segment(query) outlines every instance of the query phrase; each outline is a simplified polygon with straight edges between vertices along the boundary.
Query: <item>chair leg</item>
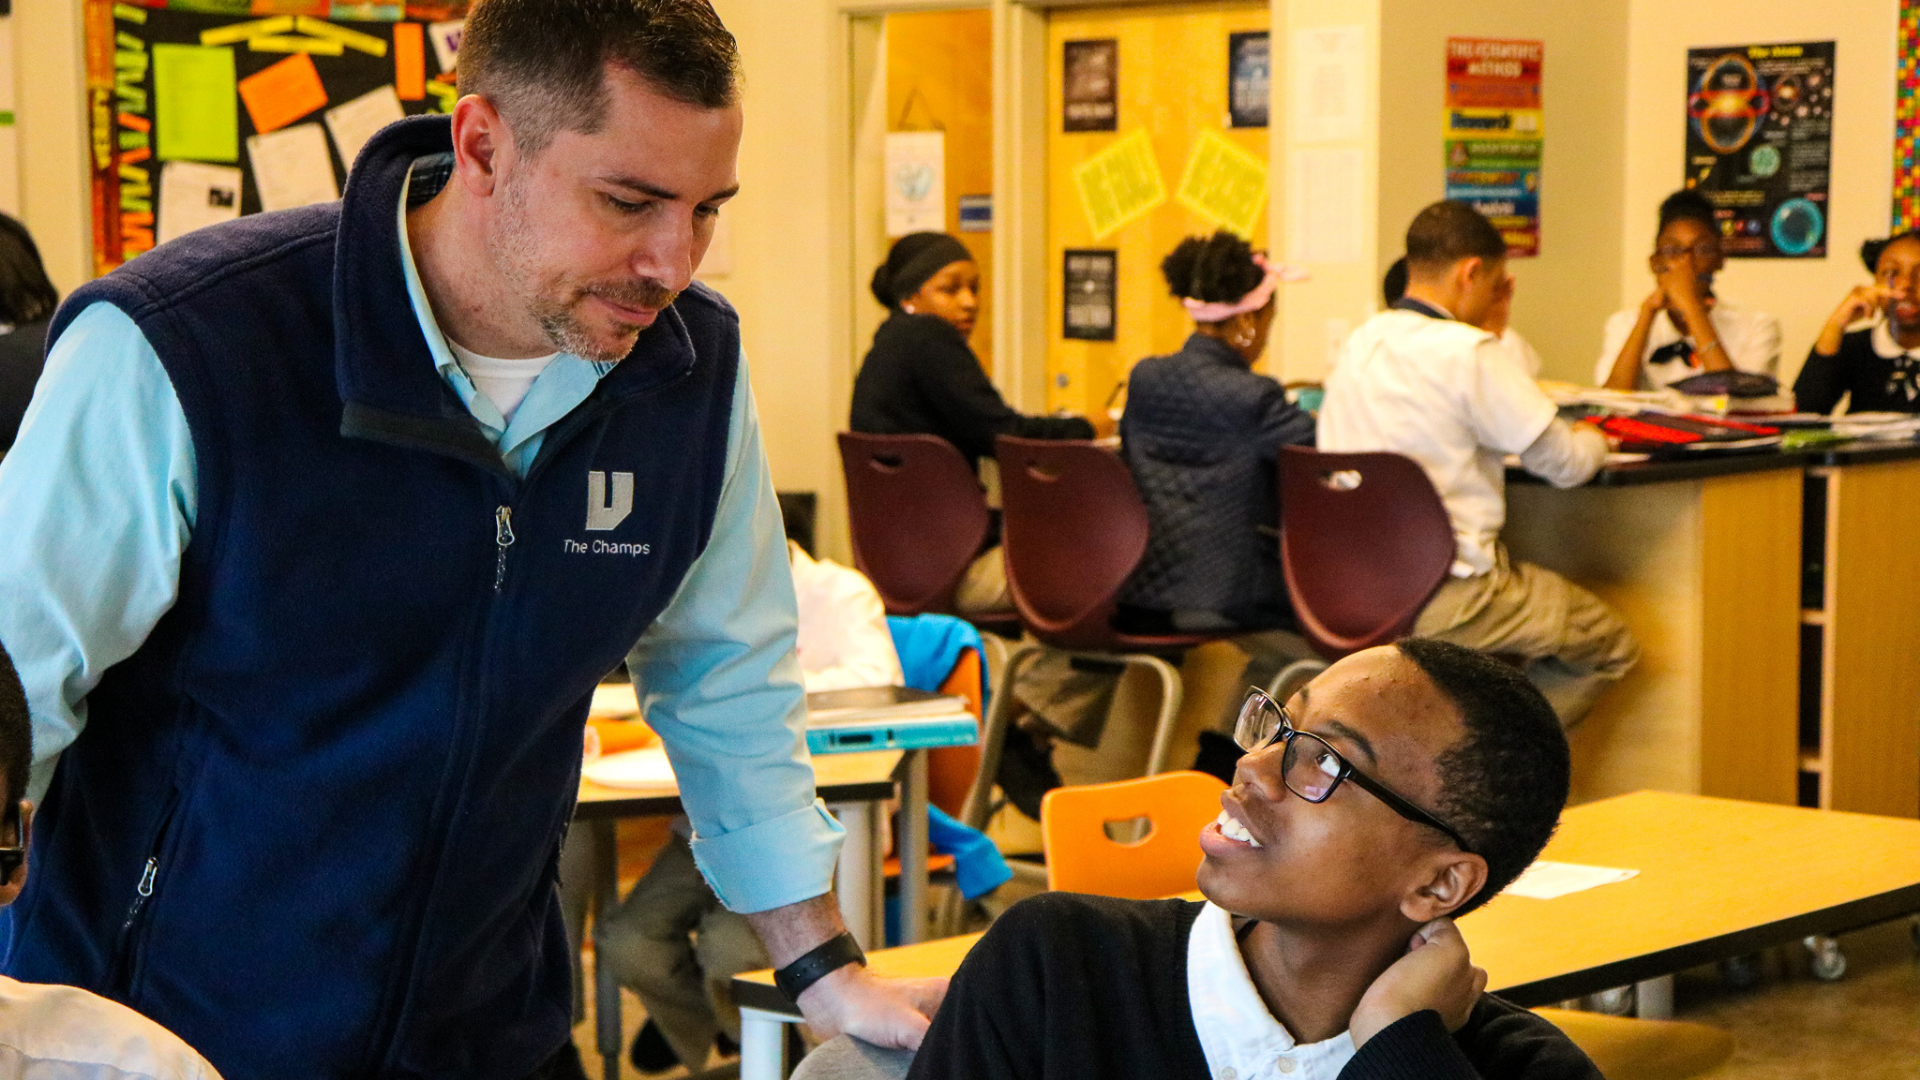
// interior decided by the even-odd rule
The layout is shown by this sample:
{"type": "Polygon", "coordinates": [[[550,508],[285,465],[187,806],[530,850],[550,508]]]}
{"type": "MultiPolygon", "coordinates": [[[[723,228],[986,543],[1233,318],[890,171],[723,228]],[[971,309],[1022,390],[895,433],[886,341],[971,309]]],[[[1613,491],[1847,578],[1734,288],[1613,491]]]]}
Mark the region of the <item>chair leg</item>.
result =
{"type": "Polygon", "coordinates": [[[1165,771],[1183,697],[1183,684],[1178,670],[1160,658],[1145,654],[1129,654],[1123,658],[1126,664],[1146,667],[1153,671],[1162,683],[1161,706],[1156,725],[1154,738],[1148,758],[1145,775],[1150,777],[1165,771]]]}
{"type": "Polygon", "coordinates": [[[984,829],[989,815],[990,798],[1015,699],[1012,689],[1013,684],[1025,667],[1042,655],[1040,645],[1028,643],[1015,648],[1008,657],[998,685],[994,687],[986,719],[982,727],[979,743],[980,752],[979,767],[962,809],[961,822],[974,829],[984,829]]]}
{"type": "Polygon", "coordinates": [[[1327,662],[1315,659],[1306,659],[1293,662],[1280,671],[1265,690],[1268,696],[1275,701],[1283,703],[1304,684],[1328,668],[1327,662]]]}

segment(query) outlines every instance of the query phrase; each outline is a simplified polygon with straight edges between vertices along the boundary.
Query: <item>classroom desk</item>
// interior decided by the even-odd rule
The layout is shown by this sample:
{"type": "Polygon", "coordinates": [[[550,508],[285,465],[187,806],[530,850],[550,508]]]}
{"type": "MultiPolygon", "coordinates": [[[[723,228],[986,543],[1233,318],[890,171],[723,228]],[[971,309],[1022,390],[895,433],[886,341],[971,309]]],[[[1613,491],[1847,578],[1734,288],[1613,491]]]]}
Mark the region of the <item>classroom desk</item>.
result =
{"type": "MultiPolygon", "coordinates": [[[[1460,920],[1475,962],[1489,972],[1488,989],[1529,1008],[1652,978],[1819,934],[1839,933],[1920,911],[1920,821],[1646,791],[1568,808],[1544,859],[1640,870],[1636,878],[1549,900],[1503,897],[1460,920]]],[[[785,1043],[780,1026],[796,1013],[772,985],[770,971],[737,976],[733,992],[743,1011],[741,1080],[774,1080],[781,1075],[785,1043]]],[[[871,967],[878,974],[919,977],[951,975],[979,936],[975,934],[873,953],[871,967]]]]}
{"type": "MultiPolygon", "coordinates": [[[[883,939],[881,874],[884,856],[880,839],[885,801],[895,796],[897,775],[904,765],[911,776],[918,758],[918,772],[924,777],[924,754],[894,750],[813,756],[817,795],[828,803],[849,834],[836,871],[836,890],[845,923],[865,945],[883,939]]],[[[639,791],[607,787],[582,779],[574,819],[590,827],[596,867],[593,891],[595,917],[612,910],[618,902],[616,823],[619,818],[674,815],[682,810],[677,790],[639,791]]],[[[623,1047],[619,988],[606,964],[595,964],[596,1041],[608,1080],[617,1080],[623,1047]]],[[[922,882],[925,877],[923,842],[919,870],[922,882]]],[[[903,881],[913,867],[903,866],[903,881]]]]}
{"type": "Polygon", "coordinates": [[[1802,453],[1767,452],[1611,465],[1580,489],[1555,490],[1516,470],[1509,472],[1506,542],[1515,558],[1540,564],[1588,588],[1620,610],[1644,646],[1640,663],[1573,732],[1575,802],[1646,788],[1781,803],[1799,802],[1802,771],[1819,782],[1813,801],[1825,808],[1920,816],[1920,564],[1902,546],[1920,527],[1920,444],[1853,443],[1802,453]],[[1803,581],[1821,581],[1825,590],[1803,598],[1803,581]]]}

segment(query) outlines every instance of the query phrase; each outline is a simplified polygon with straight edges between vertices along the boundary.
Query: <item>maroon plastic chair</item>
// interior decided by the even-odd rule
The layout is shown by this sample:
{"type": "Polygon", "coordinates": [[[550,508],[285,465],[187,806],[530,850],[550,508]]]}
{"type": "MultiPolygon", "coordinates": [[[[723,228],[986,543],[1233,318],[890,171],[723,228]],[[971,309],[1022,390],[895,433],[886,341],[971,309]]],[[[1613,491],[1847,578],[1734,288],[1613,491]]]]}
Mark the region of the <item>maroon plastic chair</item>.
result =
{"type": "MultiPolygon", "coordinates": [[[[1178,670],[1156,653],[1177,653],[1219,635],[1136,635],[1119,632],[1111,624],[1119,592],[1145,552],[1148,536],[1148,515],[1128,469],[1116,454],[1090,441],[1040,440],[1003,436],[996,439],[1003,513],[1003,544],[1010,589],[1024,628],[1040,643],[1090,658],[1152,670],[1162,687],[1161,707],[1145,775],[1164,771],[1183,691],[1178,670]]],[[[997,692],[981,739],[982,765],[962,821],[980,828],[1014,696],[997,692]]],[[[1031,642],[1012,651],[1000,683],[1011,687],[1022,669],[1042,653],[1031,642]]]]}
{"type": "Polygon", "coordinates": [[[847,491],[852,544],[857,568],[874,583],[889,614],[953,613],[954,592],[979,551],[991,524],[981,485],[959,451],[943,439],[927,434],[886,435],[842,433],[838,436],[847,491]]]}
{"type": "Polygon", "coordinates": [[[1431,597],[1447,577],[1457,549],[1449,517],[1428,476],[1414,460],[1395,453],[1332,453],[1288,446],[1280,457],[1281,561],[1294,612],[1306,639],[1329,661],[1406,636],[1431,597]]]}

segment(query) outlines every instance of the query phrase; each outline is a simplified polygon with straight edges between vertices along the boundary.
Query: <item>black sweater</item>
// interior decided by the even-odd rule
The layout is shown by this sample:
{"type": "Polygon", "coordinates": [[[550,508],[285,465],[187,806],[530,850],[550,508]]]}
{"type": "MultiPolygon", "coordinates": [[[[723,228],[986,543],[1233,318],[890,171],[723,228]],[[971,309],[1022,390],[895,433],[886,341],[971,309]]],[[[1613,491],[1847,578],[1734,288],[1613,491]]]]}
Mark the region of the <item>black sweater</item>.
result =
{"type": "MultiPolygon", "coordinates": [[[[1208,1080],[1208,1065],[1191,1017],[1186,980],[1188,938],[1201,904],[1181,900],[1133,901],[1048,892],[1019,903],[1000,918],[963,962],[909,1072],[910,1080],[953,1077],[968,1080],[1064,1080],[1082,1077],[1208,1080]]],[[[1341,1074],[1348,1080],[1602,1080],[1592,1062],[1550,1022],[1489,994],[1476,1005],[1466,1026],[1450,1036],[1433,1010],[1409,1015],[1369,1039],[1341,1074]]]]}
{"type": "Polygon", "coordinates": [[[1798,409],[1808,412],[1827,413],[1834,409],[1844,394],[1850,393],[1849,412],[1920,412],[1920,360],[1905,354],[1892,358],[1881,356],[1873,346],[1873,328],[1844,333],[1839,351],[1831,357],[1812,350],[1793,387],[1798,409]]]}
{"type": "Polygon", "coordinates": [[[45,319],[22,325],[0,337],[0,455],[11,447],[42,370],[48,323],[45,319]]]}
{"type": "Polygon", "coordinates": [[[960,331],[936,316],[895,312],[882,324],[855,380],[849,425],[854,432],[874,434],[934,434],[955,445],[971,462],[994,455],[994,438],[1002,434],[1041,439],[1090,439],[1095,435],[1091,425],[1082,418],[1025,417],[1008,406],[988,378],[960,331]]]}

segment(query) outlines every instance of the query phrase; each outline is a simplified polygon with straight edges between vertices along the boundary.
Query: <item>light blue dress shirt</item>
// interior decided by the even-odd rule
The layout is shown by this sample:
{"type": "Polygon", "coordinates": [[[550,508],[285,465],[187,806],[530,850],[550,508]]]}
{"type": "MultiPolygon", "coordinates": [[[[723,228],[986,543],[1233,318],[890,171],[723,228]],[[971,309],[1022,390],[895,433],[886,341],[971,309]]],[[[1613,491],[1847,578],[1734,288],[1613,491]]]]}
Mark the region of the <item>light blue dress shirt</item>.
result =
{"type": "MultiPolygon", "coordinates": [[[[86,723],[86,697],[109,668],[132,654],[175,601],[180,563],[194,526],[197,502],[194,454],[187,422],[156,352],[129,316],[107,303],[82,310],[53,347],[14,446],[0,464],[0,632],[25,687],[33,720],[34,762],[29,797],[42,798],[59,755],[86,723]]],[[[659,618],[634,647],[628,659],[645,714],[666,745],[694,831],[693,854],[721,900],[733,910],[751,914],[827,893],[844,833],[818,800],[804,735],[805,704],[795,647],[797,612],[782,527],[742,355],[732,412],[726,468],[710,541],[659,618]]],[[[508,423],[456,363],[426,301],[407,241],[403,191],[400,236],[409,297],[437,366],[518,476],[533,463],[546,430],[580,404],[612,367],[563,353],[541,373],[508,423]]]]}

